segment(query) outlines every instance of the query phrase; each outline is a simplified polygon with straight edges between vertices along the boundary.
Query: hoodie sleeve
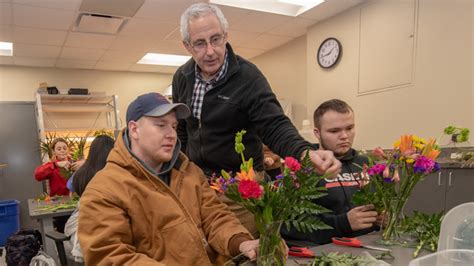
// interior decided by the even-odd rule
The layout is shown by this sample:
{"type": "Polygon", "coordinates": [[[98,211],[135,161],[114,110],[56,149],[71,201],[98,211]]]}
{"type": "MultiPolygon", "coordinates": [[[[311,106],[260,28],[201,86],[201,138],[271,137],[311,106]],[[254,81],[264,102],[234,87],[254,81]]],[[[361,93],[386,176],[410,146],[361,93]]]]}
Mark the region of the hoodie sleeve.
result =
{"type": "Polygon", "coordinates": [[[55,168],[55,163],[53,162],[49,162],[45,163],[35,169],[35,179],[38,181],[40,181],[48,179],[52,177],[52,174],[55,168]]]}

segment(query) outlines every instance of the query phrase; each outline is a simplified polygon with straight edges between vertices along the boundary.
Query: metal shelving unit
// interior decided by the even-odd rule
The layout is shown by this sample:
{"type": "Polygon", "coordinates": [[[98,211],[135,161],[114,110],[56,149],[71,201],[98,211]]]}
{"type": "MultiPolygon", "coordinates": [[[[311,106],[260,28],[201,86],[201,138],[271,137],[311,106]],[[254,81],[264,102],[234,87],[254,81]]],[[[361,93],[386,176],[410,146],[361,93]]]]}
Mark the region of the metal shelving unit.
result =
{"type": "Polygon", "coordinates": [[[98,130],[113,130],[116,135],[121,128],[118,112],[118,95],[95,94],[87,95],[61,95],[63,94],[53,95],[36,93],[36,117],[40,139],[45,139],[46,133],[51,132],[59,133],[58,135],[67,134],[73,132],[77,135],[84,135],[91,131],[98,130]]]}

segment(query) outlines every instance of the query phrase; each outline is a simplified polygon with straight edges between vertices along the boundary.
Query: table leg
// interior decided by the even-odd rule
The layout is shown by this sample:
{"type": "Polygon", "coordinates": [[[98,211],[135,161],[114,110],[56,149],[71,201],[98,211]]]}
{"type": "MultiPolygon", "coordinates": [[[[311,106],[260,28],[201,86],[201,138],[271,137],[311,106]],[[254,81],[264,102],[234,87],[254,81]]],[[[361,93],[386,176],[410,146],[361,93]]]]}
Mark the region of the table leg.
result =
{"type": "Polygon", "coordinates": [[[57,265],[61,265],[59,263],[59,259],[57,251],[55,246],[55,242],[51,239],[46,237],[46,232],[49,232],[54,231],[53,221],[53,217],[45,217],[47,218],[42,218],[38,219],[41,225],[41,231],[43,243],[43,247],[44,251],[56,261],[57,265]]]}

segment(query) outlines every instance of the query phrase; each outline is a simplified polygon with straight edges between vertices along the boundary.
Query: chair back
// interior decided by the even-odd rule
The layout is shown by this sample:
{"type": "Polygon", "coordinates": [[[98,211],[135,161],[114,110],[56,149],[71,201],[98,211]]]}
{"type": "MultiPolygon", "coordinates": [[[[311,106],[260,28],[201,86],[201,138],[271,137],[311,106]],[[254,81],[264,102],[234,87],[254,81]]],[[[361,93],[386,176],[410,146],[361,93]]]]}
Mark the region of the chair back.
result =
{"type": "Polygon", "coordinates": [[[457,206],[450,210],[444,217],[441,224],[441,228],[438,245],[438,251],[450,249],[461,249],[474,250],[474,202],[469,202],[457,206]]]}

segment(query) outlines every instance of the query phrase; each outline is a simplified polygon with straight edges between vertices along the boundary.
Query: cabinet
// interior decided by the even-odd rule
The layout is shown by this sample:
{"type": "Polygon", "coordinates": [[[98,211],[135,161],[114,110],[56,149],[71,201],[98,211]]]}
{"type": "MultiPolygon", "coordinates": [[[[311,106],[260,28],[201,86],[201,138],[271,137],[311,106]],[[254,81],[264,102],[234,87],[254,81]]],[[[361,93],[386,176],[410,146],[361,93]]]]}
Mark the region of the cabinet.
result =
{"type": "Polygon", "coordinates": [[[415,210],[426,213],[437,213],[441,211],[445,213],[454,207],[462,203],[469,202],[474,202],[474,193],[472,193],[474,186],[474,169],[468,168],[448,168],[426,176],[424,180],[420,181],[414,189],[405,207],[405,214],[410,214],[415,210]]]}
{"type": "Polygon", "coordinates": [[[103,94],[79,95],[53,95],[36,93],[36,117],[40,139],[44,139],[47,132],[54,132],[58,135],[71,135],[84,136],[88,132],[96,130],[111,130],[117,133],[120,128],[120,124],[117,105],[118,103],[118,98],[115,94],[110,96],[103,94]]]}

